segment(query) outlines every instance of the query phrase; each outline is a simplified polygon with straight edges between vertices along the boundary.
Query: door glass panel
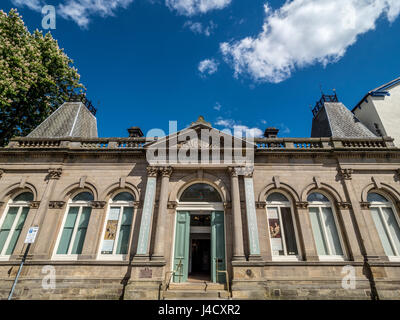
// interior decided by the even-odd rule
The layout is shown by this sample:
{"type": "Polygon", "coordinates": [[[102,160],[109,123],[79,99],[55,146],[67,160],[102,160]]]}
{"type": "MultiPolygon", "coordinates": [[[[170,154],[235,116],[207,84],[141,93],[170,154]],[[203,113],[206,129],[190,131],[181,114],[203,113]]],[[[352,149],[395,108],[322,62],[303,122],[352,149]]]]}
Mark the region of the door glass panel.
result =
{"type": "Polygon", "coordinates": [[[79,209],[79,207],[70,207],[66,220],[65,224],[64,229],[61,236],[59,246],[57,252],[57,254],[67,254],[72,235],[79,209]]]}
{"type": "Polygon", "coordinates": [[[343,255],[343,251],[342,250],[338,233],[334,219],[333,213],[331,208],[323,207],[322,210],[323,215],[327,234],[327,238],[331,247],[332,255],[343,255]]]}
{"type": "Polygon", "coordinates": [[[319,208],[314,207],[310,207],[309,210],[311,223],[314,237],[316,244],[317,251],[318,255],[328,255],[328,252],[326,244],[324,238],[322,229],[322,225],[320,220],[318,212],[319,212],[319,208]]]}
{"type": "Polygon", "coordinates": [[[282,238],[281,227],[279,218],[278,209],[277,207],[268,207],[268,219],[271,244],[272,255],[278,256],[279,255],[284,255],[283,242],[282,238]]]}
{"type": "Polygon", "coordinates": [[[393,256],[394,252],[389,240],[389,238],[381,216],[378,208],[371,208],[371,213],[376,227],[383,246],[385,252],[387,256],[393,256]]]}
{"type": "Polygon", "coordinates": [[[285,233],[285,238],[287,249],[287,254],[290,255],[296,255],[298,254],[295,236],[295,232],[291,213],[291,209],[288,207],[282,207],[281,210],[282,220],[285,233]]]}
{"type": "Polygon", "coordinates": [[[384,207],[386,208],[382,208],[383,214],[387,222],[391,236],[398,252],[400,252],[400,230],[399,225],[392,209],[388,207],[384,207]]]}

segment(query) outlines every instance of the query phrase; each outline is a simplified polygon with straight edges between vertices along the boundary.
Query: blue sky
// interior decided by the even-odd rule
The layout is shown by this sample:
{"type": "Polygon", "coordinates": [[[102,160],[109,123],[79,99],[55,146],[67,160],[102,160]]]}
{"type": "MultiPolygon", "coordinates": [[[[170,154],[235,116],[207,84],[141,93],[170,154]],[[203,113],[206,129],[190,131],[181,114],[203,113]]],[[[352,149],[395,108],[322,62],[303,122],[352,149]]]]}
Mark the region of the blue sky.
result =
{"type": "MultiPolygon", "coordinates": [[[[140,126],[143,132],[159,127],[168,133],[168,120],[177,120],[179,129],[185,127],[202,115],[217,128],[234,127],[256,128],[258,134],[270,125],[280,128],[280,136],[295,137],[310,137],[312,116],[310,108],[320,97],[320,85],[327,94],[335,87],[341,101],[349,108],[353,107],[366,92],[399,76],[400,64],[400,25],[398,17],[400,0],[295,0],[291,1],[241,0],[48,0],[46,4],[55,5],[57,14],[56,29],[50,31],[77,67],[88,96],[98,108],[98,130],[101,137],[127,136],[127,127],[140,126]]],[[[2,0],[1,9],[7,12],[12,8],[18,8],[29,30],[41,29],[43,0],[2,0]]]]}

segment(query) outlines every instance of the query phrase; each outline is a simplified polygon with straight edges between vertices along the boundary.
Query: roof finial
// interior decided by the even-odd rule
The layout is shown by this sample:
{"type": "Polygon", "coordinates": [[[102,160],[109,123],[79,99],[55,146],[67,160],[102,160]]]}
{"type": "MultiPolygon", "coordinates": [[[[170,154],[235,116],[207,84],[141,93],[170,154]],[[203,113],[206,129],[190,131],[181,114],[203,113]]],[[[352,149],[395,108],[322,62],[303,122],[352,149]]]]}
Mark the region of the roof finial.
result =
{"type": "Polygon", "coordinates": [[[204,117],[201,115],[200,115],[197,120],[197,121],[192,123],[191,125],[203,124],[211,127],[211,124],[210,123],[205,121],[204,117]]]}

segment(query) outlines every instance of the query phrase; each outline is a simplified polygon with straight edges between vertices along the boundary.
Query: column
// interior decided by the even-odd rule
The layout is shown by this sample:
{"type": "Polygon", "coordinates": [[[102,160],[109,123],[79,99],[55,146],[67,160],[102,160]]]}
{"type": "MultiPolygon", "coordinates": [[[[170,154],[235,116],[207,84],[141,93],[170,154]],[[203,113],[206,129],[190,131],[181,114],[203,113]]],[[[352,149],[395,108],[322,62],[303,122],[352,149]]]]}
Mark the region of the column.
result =
{"type": "Polygon", "coordinates": [[[166,220],[168,200],[168,196],[169,180],[173,170],[171,167],[162,167],[161,170],[162,179],[161,180],[161,188],[158,209],[157,226],[155,232],[156,232],[155,239],[155,243],[154,252],[152,256],[152,260],[156,260],[165,261],[165,236],[166,220]]]}
{"type": "Polygon", "coordinates": [[[243,237],[241,209],[240,198],[239,185],[237,168],[233,167],[229,167],[228,170],[231,176],[231,190],[233,221],[233,261],[244,261],[245,259],[244,252],[243,237]]]}
{"type": "Polygon", "coordinates": [[[261,258],[260,252],[258,232],[258,228],[255,204],[254,188],[253,177],[253,170],[246,170],[244,178],[245,193],[246,207],[246,213],[248,229],[249,245],[249,260],[260,260],[261,258]]]}
{"type": "Polygon", "coordinates": [[[303,259],[309,261],[319,261],[319,260],[313,235],[313,233],[310,218],[308,210],[308,202],[296,202],[297,214],[300,228],[302,237],[301,237],[303,244],[303,259]]]}
{"type": "Polygon", "coordinates": [[[137,251],[135,256],[147,258],[149,257],[149,250],[151,237],[150,236],[151,227],[155,201],[155,197],[157,180],[158,168],[150,166],[147,169],[147,182],[143,207],[140,228],[137,251]]]}

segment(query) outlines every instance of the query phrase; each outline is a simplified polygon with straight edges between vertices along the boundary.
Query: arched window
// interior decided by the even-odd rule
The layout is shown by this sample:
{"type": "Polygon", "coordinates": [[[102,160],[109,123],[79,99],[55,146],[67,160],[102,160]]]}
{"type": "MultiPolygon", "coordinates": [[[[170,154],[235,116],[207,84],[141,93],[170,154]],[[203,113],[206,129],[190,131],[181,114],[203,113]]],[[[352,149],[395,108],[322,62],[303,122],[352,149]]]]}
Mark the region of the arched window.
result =
{"type": "Polygon", "coordinates": [[[66,213],[62,225],[62,231],[59,237],[56,254],[59,255],[65,255],[74,256],[82,253],[85,238],[92,208],[90,202],[94,200],[93,195],[89,192],[81,192],[69,200],[66,213]]]}
{"type": "Polygon", "coordinates": [[[221,196],[220,195],[216,189],[212,186],[207,184],[199,183],[198,184],[194,184],[188,187],[183,193],[180,198],[180,202],[211,202],[209,203],[216,202],[222,202],[221,196]]]}
{"type": "Polygon", "coordinates": [[[14,250],[19,238],[29,211],[30,206],[30,202],[33,201],[33,194],[29,192],[25,192],[18,195],[8,203],[7,213],[0,220],[0,256],[9,256],[13,254],[14,250]]]}
{"type": "Polygon", "coordinates": [[[370,204],[370,210],[376,227],[383,246],[386,254],[390,258],[400,259],[400,234],[399,219],[398,214],[395,209],[391,201],[381,195],[377,193],[368,193],[368,197],[367,199],[370,204]]]}
{"type": "Polygon", "coordinates": [[[320,193],[313,193],[308,196],[310,218],[315,241],[318,255],[321,257],[328,256],[331,258],[335,257],[343,257],[343,251],[340,237],[338,231],[337,223],[330,200],[324,195],[320,193]]]}
{"type": "Polygon", "coordinates": [[[110,201],[107,217],[105,221],[100,254],[102,257],[117,255],[123,255],[128,253],[129,243],[131,233],[133,217],[133,202],[135,199],[133,195],[127,192],[121,192],[114,196],[110,201]]]}
{"type": "Polygon", "coordinates": [[[267,198],[267,207],[268,225],[270,234],[271,244],[272,256],[298,256],[298,251],[296,241],[296,237],[294,221],[292,215],[291,205],[289,200],[281,193],[272,193],[267,198]]]}

